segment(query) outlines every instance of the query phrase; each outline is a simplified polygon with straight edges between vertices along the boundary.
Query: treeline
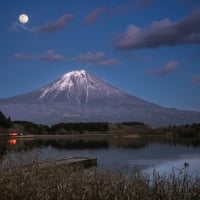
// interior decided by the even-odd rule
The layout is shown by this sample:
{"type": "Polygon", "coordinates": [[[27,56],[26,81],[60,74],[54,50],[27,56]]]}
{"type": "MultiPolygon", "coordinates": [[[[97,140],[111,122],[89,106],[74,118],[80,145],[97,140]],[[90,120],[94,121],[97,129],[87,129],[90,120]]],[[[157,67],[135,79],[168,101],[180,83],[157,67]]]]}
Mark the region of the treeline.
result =
{"type": "Polygon", "coordinates": [[[20,130],[25,134],[69,134],[76,133],[95,132],[105,132],[109,130],[109,124],[107,123],[100,122],[76,123],[58,123],[60,124],[53,125],[50,127],[46,125],[31,123],[33,122],[23,121],[13,121],[13,127],[16,129],[20,130]]]}
{"type": "Polygon", "coordinates": [[[128,126],[138,126],[142,127],[147,126],[145,123],[141,122],[124,122],[120,123],[120,124],[128,126]]]}
{"type": "Polygon", "coordinates": [[[200,123],[194,123],[189,125],[190,124],[176,126],[176,125],[171,126],[171,125],[166,128],[158,129],[156,130],[157,134],[159,131],[163,134],[168,134],[166,135],[173,136],[175,138],[188,138],[195,137],[193,138],[200,137],[200,123]]]}
{"type": "Polygon", "coordinates": [[[110,133],[129,134],[152,135],[164,135],[171,136],[175,138],[183,138],[200,137],[200,123],[189,124],[176,126],[177,125],[171,125],[167,127],[153,128],[141,122],[123,122],[119,123],[97,122],[91,122],[69,123],[61,123],[50,126],[45,125],[41,124],[37,124],[27,121],[13,121],[8,117],[6,117],[0,110],[0,129],[13,129],[20,132],[24,134],[73,134],[80,133],[78,134],[89,133],[110,133]]]}
{"type": "Polygon", "coordinates": [[[12,126],[12,122],[9,116],[8,119],[0,110],[0,127],[5,128],[10,128],[12,126]]]}
{"type": "Polygon", "coordinates": [[[26,134],[74,134],[79,133],[77,134],[90,133],[110,133],[129,134],[152,135],[163,135],[170,136],[174,138],[191,138],[200,137],[200,124],[195,123],[190,125],[171,126],[159,128],[152,128],[147,125],[143,123],[137,122],[128,122],[116,123],[100,122],[66,123],[61,123],[54,125],[50,127],[46,125],[39,124],[35,124],[31,122],[25,121],[12,121],[12,127],[16,129],[20,130],[26,134]]]}
{"type": "Polygon", "coordinates": [[[86,123],[62,123],[54,125],[51,127],[51,131],[54,133],[61,133],[62,135],[62,132],[77,132],[82,133],[87,131],[88,132],[105,132],[109,130],[109,126],[108,123],[100,122],[90,122],[86,123]]]}
{"type": "Polygon", "coordinates": [[[24,134],[46,134],[50,133],[51,129],[49,126],[41,124],[37,124],[32,122],[26,121],[13,121],[12,123],[12,127],[17,130],[22,132],[24,134]]]}

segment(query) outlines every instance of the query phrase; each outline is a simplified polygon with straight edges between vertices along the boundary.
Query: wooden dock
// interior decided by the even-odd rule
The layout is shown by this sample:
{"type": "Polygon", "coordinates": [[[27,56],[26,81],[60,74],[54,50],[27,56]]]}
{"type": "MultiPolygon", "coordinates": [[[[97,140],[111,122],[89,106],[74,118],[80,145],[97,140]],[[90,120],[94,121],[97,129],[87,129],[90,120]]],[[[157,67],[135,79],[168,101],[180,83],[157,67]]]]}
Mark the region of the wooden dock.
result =
{"type": "Polygon", "coordinates": [[[61,165],[72,166],[85,168],[96,167],[97,165],[97,158],[89,157],[69,157],[69,158],[57,160],[47,161],[48,162],[35,163],[42,167],[48,166],[51,165],[56,165],[60,166],[61,165]]]}
{"type": "Polygon", "coordinates": [[[97,158],[91,157],[68,157],[68,158],[56,160],[43,161],[39,162],[33,162],[30,164],[17,165],[13,165],[12,167],[2,167],[5,169],[9,169],[13,167],[17,167],[28,169],[34,167],[44,167],[57,166],[61,166],[83,168],[97,167],[97,158]]]}

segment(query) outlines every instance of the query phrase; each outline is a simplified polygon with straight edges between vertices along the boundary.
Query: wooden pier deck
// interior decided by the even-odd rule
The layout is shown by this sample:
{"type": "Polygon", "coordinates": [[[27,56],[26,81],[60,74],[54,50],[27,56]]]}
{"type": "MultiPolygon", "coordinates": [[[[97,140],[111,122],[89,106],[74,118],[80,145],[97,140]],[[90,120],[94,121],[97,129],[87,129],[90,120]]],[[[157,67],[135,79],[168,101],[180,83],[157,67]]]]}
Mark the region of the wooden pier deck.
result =
{"type": "Polygon", "coordinates": [[[86,168],[95,167],[97,166],[97,158],[89,157],[69,157],[69,158],[57,160],[54,160],[45,162],[35,163],[42,167],[48,166],[51,165],[58,165],[58,166],[60,165],[73,166],[86,168]]]}

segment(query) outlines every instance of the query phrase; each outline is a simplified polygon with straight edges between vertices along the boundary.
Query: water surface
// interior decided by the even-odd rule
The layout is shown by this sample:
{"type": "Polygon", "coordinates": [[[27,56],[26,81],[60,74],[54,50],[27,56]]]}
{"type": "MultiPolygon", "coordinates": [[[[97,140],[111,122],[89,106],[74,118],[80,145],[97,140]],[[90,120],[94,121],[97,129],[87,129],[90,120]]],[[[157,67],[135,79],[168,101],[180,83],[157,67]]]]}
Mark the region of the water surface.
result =
{"type": "Polygon", "coordinates": [[[181,169],[184,165],[184,163],[189,163],[189,167],[190,171],[195,172],[200,168],[200,139],[172,139],[161,137],[151,137],[129,138],[101,135],[96,136],[71,136],[35,138],[0,138],[0,154],[3,156],[2,163],[6,162],[10,159],[17,161],[29,163],[34,160],[39,161],[59,159],[76,156],[96,157],[98,161],[98,167],[102,169],[111,170],[118,169],[129,170],[135,167],[145,170],[150,171],[154,169],[162,173],[167,173],[172,171],[172,169],[181,169]]]}

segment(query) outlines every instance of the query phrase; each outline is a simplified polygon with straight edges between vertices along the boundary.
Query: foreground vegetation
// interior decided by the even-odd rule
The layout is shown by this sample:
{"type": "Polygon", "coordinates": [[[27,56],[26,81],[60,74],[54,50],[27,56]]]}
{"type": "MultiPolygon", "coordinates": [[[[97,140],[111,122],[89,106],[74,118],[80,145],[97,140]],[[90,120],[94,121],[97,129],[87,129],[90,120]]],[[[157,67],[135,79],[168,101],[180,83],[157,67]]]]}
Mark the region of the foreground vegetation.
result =
{"type": "Polygon", "coordinates": [[[85,170],[78,168],[70,168],[61,165],[57,166],[52,164],[44,168],[40,167],[36,165],[30,165],[26,168],[20,167],[11,167],[7,169],[0,169],[0,199],[9,200],[9,199],[16,200],[24,199],[25,200],[45,200],[50,199],[63,200],[61,199],[70,200],[105,200],[107,199],[112,200],[116,199],[125,200],[153,200],[157,199],[164,200],[187,200],[199,200],[200,196],[200,177],[192,178],[187,171],[187,165],[182,169],[180,170],[178,175],[173,174],[162,176],[155,172],[151,175],[147,175],[137,170],[132,171],[130,174],[123,173],[119,171],[111,172],[103,172],[96,169],[89,169],[85,170]]]}

